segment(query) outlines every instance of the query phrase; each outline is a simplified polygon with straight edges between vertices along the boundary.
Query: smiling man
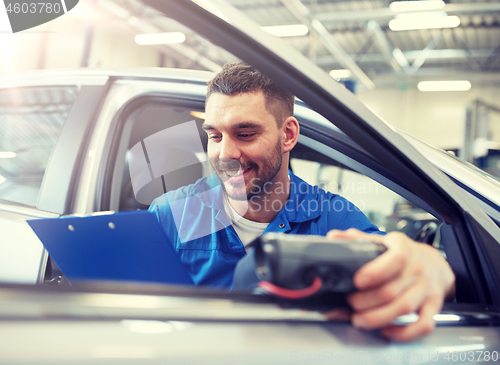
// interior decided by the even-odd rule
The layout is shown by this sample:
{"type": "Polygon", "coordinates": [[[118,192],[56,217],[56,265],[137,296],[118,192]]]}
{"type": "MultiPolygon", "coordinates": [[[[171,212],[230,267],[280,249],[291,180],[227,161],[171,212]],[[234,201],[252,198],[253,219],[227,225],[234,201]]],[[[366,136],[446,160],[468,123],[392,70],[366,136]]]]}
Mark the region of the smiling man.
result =
{"type": "MultiPolygon", "coordinates": [[[[288,197],[288,152],[296,145],[299,129],[298,123],[292,116],[294,98],[278,90],[254,90],[250,92],[234,92],[236,88],[245,85],[252,88],[258,87],[254,79],[245,80],[240,78],[237,86],[231,88],[233,93],[229,95],[214,91],[209,91],[206,108],[206,120],[203,126],[208,135],[207,153],[210,160],[223,184],[222,186],[232,208],[241,216],[252,222],[270,223],[279,211],[266,206],[268,202],[286,202],[288,197]],[[278,118],[269,110],[274,110],[278,118]],[[285,112],[285,106],[283,101],[287,102],[285,112]],[[267,106],[274,103],[278,105],[267,106]],[[253,81],[255,85],[249,85],[253,81]]],[[[217,78],[209,85],[210,90],[217,89],[217,78]]]]}
{"type": "Polygon", "coordinates": [[[290,152],[297,143],[300,125],[293,116],[294,97],[254,69],[242,62],[228,65],[208,84],[204,129],[208,136],[207,154],[216,174],[198,181],[194,184],[168,193],[154,201],[150,210],[155,212],[197,285],[231,286],[235,267],[240,260],[252,269],[253,253],[248,245],[253,239],[266,232],[325,235],[331,237],[363,238],[385,244],[389,248],[383,255],[361,268],[354,277],[354,283],[359,290],[348,298],[355,312],[351,320],[356,327],[369,329],[382,328],[386,336],[402,341],[410,340],[429,332],[434,326],[433,315],[439,312],[446,297],[454,294],[454,274],[438,251],[427,245],[417,243],[402,234],[392,233],[383,236],[357,207],[343,198],[307,184],[288,170],[290,152]],[[402,327],[390,326],[395,317],[417,311],[421,317],[416,323],[402,327]]]}

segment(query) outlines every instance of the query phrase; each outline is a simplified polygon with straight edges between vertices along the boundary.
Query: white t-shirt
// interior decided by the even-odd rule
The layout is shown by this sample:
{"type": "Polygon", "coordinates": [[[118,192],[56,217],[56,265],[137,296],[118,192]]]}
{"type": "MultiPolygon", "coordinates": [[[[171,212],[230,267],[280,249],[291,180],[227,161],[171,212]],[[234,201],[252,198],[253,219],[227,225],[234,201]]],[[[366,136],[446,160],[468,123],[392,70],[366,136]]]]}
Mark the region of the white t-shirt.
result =
{"type": "MultiPolygon", "coordinates": [[[[253,240],[262,234],[269,224],[270,223],[262,223],[249,220],[244,218],[235,211],[229,203],[230,202],[226,201],[226,210],[229,206],[230,215],[232,219],[234,229],[238,235],[244,246],[247,253],[251,251],[252,247],[247,247],[253,240]]],[[[289,181],[291,180],[289,174],[288,176],[289,181]]]]}
{"type": "Polygon", "coordinates": [[[262,234],[269,224],[270,223],[264,223],[256,222],[246,219],[241,216],[232,208],[230,204],[227,204],[230,210],[230,214],[232,218],[234,228],[239,237],[243,244],[247,253],[251,251],[252,247],[247,247],[249,243],[262,234]]]}

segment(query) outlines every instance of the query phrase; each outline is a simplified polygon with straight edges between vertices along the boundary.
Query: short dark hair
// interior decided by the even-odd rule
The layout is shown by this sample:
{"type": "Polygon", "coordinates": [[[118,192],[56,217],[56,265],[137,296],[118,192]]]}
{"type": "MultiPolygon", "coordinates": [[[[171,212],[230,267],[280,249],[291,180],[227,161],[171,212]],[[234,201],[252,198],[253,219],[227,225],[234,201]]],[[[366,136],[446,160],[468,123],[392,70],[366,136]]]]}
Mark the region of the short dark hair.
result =
{"type": "Polygon", "coordinates": [[[232,95],[240,93],[246,93],[263,91],[266,103],[265,108],[275,117],[278,127],[282,125],[287,117],[293,116],[294,103],[295,99],[293,95],[277,86],[272,80],[262,74],[258,70],[241,61],[234,63],[228,63],[224,65],[222,70],[208,83],[208,88],[206,102],[213,93],[221,93],[227,95],[232,95]]]}

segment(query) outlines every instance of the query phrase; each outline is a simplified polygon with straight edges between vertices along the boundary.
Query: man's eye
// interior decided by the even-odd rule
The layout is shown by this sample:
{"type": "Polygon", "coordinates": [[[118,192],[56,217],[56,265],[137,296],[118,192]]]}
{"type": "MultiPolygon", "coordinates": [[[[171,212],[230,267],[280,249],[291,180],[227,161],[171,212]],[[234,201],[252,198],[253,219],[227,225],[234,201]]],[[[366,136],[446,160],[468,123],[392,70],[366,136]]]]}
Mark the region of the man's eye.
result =
{"type": "Polygon", "coordinates": [[[213,135],[209,136],[209,139],[213,139],[212,140],[216,139],[220,139],[222,137],[217,135],[216,135],[213,135]]]}
{"type": "Polygon", "coordinates": [[[239,137],[244,138],[248,138],[253,136],[256,134],[240,134],[239,137]]]}

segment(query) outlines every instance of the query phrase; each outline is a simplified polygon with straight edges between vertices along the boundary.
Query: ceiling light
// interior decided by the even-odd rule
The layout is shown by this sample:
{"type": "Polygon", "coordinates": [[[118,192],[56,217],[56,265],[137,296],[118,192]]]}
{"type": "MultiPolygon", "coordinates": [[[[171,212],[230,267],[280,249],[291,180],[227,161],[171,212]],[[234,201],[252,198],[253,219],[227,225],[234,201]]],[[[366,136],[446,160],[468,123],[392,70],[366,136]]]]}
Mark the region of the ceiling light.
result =
{"type": "Polygon", "coordinates": [[[424,1],[397,1],[393,2],[389,5],[389,9],[394,12],[400,12],[421,11],[434,10],[438,9],[442,9],[445,5],[444,1],[438,0],[428,0],[424,1]]]}
{"type": "Polygon", "coordinates": [[[196,111],[190,111],[190,115],[196,118],[205,120],[206,118],[206,114],[204,112],[196,111]]]}
{"type": "Polygon", "coordinates": [[[337,79],[335,80],[343,79],[351,77],[352,73],[351,70],[347,69],[334,69],[336,70],[331,70],[329,74],[332,78],[337,79]]]}
{"type": "Polygon", "coordinates": [[[453,81],[423,81],[419,82],[418,87],[419,91],[468,91],[471,87],[471,83],[466,80],[455,80],[453,81]]]}
{"type": "Polygon", "coordinates": [[[140,45],[154,45],[165,44],[182,43],[186,40],[186,36],[180,32],[170,32],[168,33],[141,34],[135,36],[135,42],[140,45]]]}
{"type": "Polygon", "coordinates": [[[14,152],[1,152],[0,150],[0,158],[14,158],[18,155],[14,152]]]}
{"type": "Polygon", "coordinates": [[[460,21],[459,17],[455,16],[444,16],[440,17],[430,16],[426,16],[422,15],[417,17],[409,17],[393,19],[389,22],[389,28],[393,31],[415,30],[420,29],[433,29],[450,28],[454,28],[460,25],[460,21]]]}
{"type": "Polygon", "coordinates": [[[428,12],[416,12],[406,13],[396,14],[393,19],[405,19],[424,20],[432,17],[435,18],[437,17],[442,18],[448,16],[448,14],[444,11],[430,11],[432,12],[426,11],[428,12]]]}
{"type": "Polygon", "coordinates": [[[308,34],[309,30],[307,26],[303,24],[295,24],[291,25],[271,26],[259,27],[263,30],[268,33],[278,37],[284,37],[303,36],[308,34]]]}

